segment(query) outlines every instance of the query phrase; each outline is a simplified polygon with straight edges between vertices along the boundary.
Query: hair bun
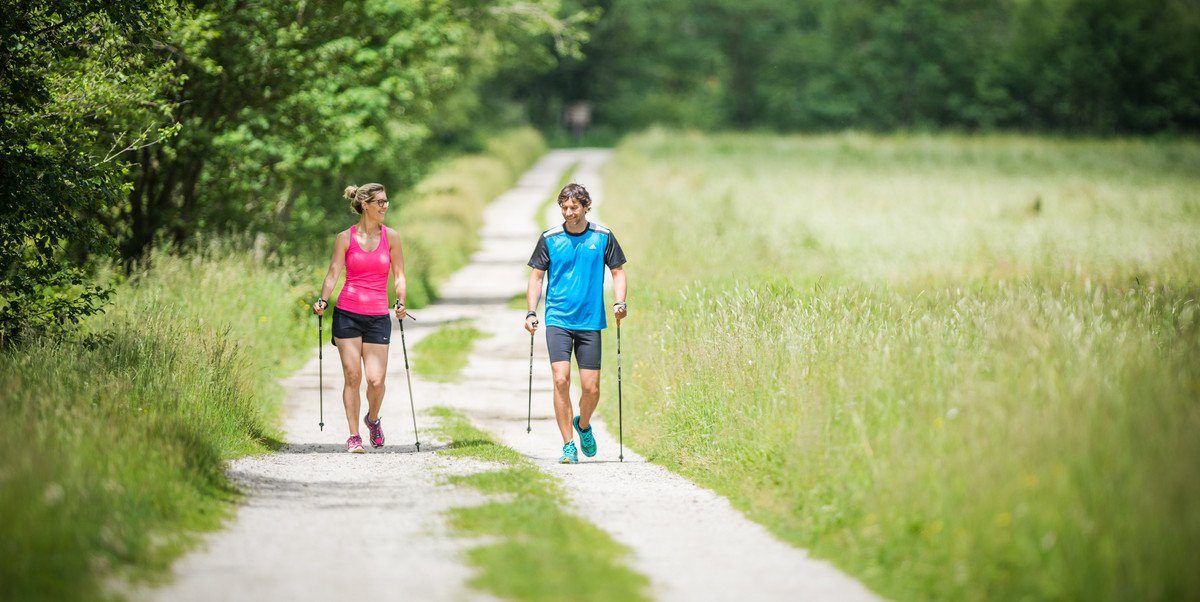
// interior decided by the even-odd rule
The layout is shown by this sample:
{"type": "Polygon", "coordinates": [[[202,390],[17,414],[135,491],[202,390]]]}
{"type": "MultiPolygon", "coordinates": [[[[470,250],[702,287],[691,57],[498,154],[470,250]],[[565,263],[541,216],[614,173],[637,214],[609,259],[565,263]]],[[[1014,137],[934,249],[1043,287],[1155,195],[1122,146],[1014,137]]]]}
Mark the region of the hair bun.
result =
{"type": "Polygon", "coordinates": [[[344,192],[344,197],[350,200],[354,200],[359,187],[352,185],[351,186],[347,186],[344,192]]]}

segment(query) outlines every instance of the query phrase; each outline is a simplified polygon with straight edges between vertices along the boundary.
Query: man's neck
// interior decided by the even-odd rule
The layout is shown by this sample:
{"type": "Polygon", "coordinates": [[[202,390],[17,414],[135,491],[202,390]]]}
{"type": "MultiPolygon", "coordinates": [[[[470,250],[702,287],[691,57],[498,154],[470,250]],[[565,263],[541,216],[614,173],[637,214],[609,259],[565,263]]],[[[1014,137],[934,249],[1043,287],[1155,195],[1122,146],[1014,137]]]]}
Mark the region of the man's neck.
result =
{"type": "Polygon", "coordinates": [[[571,227],[568,223],[564,222],[564,226],[567,231],[572,234],[579,234],[586,231],[588,224],[587,220],[581,220],[579,225],[577,229],[571,227]]]}

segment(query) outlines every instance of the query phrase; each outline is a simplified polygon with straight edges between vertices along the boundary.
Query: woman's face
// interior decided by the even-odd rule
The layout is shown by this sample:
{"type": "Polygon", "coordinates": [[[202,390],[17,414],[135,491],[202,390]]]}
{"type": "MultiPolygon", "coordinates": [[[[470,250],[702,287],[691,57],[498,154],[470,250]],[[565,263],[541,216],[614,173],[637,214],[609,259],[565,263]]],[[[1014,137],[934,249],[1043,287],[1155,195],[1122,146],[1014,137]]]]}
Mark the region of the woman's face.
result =
{"type": "Polygon", "coordinates": [[[568,198],[560,203],[560,209],[564,220],[568,227],[575,228],[582,226],[587,210],[576,198],[568,198]]]}
{"type": "Polygon", "coordinates": [[[385,192],[382,191],[375,194],[370,200],[363,203],[362,206],[364,215],[368,214],[382,221],[387,211],[389,205],[389,201],[385,192]]]}

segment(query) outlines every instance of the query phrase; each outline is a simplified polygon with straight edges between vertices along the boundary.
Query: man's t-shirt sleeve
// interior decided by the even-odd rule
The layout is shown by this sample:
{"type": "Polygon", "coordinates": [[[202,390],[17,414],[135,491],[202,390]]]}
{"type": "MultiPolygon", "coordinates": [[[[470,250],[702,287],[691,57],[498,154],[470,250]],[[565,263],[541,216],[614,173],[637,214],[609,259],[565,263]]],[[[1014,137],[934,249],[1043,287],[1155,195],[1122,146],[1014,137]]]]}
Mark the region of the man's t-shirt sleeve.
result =
{"type": "Polygon", "coordinates": [[[544,236],[539,236],[538,240],[532,255],[527,265],[535,269],[544,271],[548,270],[550,262],[547,245],[544,236]]]}
{"type": "Polygon", "coordinates": [[[615,236],[610,231],[604,257],[605,263],[610,269],[619,267],[626,263],[626,259],[620,246],[615,236]]]}

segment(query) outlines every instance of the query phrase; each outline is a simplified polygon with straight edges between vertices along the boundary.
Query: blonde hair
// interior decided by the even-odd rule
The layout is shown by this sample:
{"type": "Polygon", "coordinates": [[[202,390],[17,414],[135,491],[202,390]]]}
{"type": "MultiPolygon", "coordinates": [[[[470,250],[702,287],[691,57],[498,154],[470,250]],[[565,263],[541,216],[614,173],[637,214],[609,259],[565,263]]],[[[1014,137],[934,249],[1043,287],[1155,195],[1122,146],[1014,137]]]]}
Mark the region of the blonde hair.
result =
{"type": "Polygon", "coordinates": [[[357,213],[361,214],[363,210],[362,205],[380,192],[385,192],[384,185],[377,183],[369,183],[357,186],[353,185],[346,187],[344,193],[344,197],[350,200],[352,209],[357,213]]]}

